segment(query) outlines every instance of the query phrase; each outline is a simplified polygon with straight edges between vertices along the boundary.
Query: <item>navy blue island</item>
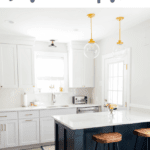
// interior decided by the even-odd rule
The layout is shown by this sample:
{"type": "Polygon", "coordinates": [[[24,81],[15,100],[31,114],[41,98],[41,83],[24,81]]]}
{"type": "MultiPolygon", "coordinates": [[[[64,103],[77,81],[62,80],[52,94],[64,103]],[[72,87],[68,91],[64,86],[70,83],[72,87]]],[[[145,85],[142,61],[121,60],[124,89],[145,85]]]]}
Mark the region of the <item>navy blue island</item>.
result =
{"type": "MultiPolygon", "coordinates": [[[[90,113],[88,114],[78,114],[68,115],[52,116],[55,120],[55,150],[95,150],[95,145],[96,145],[95,141],[91,140],[93,135],[101,133],[118,132],[122,134],[122,140],[119,144],[119,149],[122,150],[147,150],[149,141],[145,138],[144,137],[140,137],[136,138],[138,137],[132,133],[136,129],[145,128],[149,128],[150,126],[150,114],[145,112],[129,110],[124,110],[122,111],[116,111],[112,117],[109,112],[90,113]]],[[[110,143],[110,150],[116,150],[116,146],[113,142],[111,145],[110,143]]],[[[98,146],[98,150],[104,150],[104,145],[99,143],[98,146]]],[[[107,146],[106,144],[105,149],[109,150],[108,149],[107,146]]]]}

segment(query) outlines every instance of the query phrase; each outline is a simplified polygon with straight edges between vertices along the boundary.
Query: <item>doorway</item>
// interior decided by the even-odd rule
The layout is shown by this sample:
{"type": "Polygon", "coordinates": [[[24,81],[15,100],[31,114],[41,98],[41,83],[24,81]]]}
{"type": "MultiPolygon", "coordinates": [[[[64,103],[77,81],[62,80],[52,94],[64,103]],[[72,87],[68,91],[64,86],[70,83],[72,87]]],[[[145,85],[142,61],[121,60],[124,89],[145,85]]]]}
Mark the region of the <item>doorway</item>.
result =
{"type": "MultiPolygon", "coordinates": [[[[118,106],[118,110],[125,110],[129,108],[130,98],[130,49],[127,49],[127,55],[123,58],[117,59],[112,56],[112,54],[103,55],[102,58],[102,69],[103,73],[102,80],[103,84],[102,91],[102,105],[103,106],[107,103],[117,104],[118,106]]],[[[102,108],[102,111],[107,111],[107,108],[103,107],[102,108]]]]}

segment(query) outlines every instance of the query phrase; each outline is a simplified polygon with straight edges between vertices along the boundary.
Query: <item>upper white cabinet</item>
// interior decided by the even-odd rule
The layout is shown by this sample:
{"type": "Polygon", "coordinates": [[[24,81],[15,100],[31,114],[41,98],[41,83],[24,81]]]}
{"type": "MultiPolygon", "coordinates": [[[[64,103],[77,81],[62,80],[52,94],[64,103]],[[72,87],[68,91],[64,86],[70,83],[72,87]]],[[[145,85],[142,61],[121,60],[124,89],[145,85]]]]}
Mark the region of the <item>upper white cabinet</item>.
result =
{"type": "Polygon", "coordinates": [[[25,88],[29,87],[27,88],[33,87],[35,83],[34,82],[34,58],[32,46],[27,46],[19,45],[18,47],[17,45],[18,59],[18,67],[19,83],[19,87],[21,88],[25,88]]]}
{"type": "Polygon", "coordinates": [[[32,46],[17,45],[5,44],[0,44],[0,86],[4,88],[19,88],[17,87],[24,88],[29,88],[34,86],[34,66],[33,53],[32,46]]]}
{"type": "Polygon", "coordinates": [[[17,60],[16,45],[6,44],[0,44],[0,86],[2,86],[4,88],[16,88],[18,87],[18,83],[17,68],[17,60]]]}
{"type": "Polygon", "coordinates": [[[69,87],[72,88],[91,87],[94,87],[94,60],[86,58],[84,55],[83,49],[81,50],[70,50],[69,53],[69,87]]]}

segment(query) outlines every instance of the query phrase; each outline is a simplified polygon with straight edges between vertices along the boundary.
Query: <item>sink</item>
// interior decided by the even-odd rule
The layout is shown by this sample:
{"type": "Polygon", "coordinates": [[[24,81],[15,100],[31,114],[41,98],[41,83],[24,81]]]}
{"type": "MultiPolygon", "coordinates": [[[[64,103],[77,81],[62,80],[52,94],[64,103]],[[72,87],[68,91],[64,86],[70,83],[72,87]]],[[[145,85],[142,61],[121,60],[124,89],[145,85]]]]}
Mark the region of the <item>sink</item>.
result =
{"type": "Polygon", "coordinates": [[[58,107],[59,106],[55,106],[51,105],[53,106],[45,106],[48,108],[58,107]]]}

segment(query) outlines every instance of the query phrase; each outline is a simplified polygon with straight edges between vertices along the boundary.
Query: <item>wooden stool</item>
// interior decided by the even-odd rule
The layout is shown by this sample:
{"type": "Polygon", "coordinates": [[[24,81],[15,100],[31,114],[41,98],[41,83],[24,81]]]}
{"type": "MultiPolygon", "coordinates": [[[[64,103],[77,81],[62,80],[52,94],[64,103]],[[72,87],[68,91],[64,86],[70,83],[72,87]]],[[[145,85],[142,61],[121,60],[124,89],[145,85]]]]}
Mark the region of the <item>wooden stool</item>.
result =
{"type": "Polygon", "coordinates": [[[96,145],[95,150],[97,150],[97,147],[98,143],[103,143],[104,145],[104,150],[105,148],[105,144],[108,144],[108,150],[109,148],[109,144],[112,143],[116,143],[117,145],[117,149],[119,150],[119,148],[118,141],[119,143],[122,139],[122,135],[120,133],[116,132],[111,132],[113,133],[102,133],[95,135],[92,136],[92,138],[95,142],[96,140],[96,145]]]}
{"type": "Polygon", "coordinates": [[[137,135],[136,141],[134,149],[136,150],[136,146],[139,135],[141,137],[146,137],[147,139],[147,150],[148,150],[148,139],[150,136],[150,128],[142,128],[140,129],[135,129],[133,132],[134,135],[137,135]]]}

